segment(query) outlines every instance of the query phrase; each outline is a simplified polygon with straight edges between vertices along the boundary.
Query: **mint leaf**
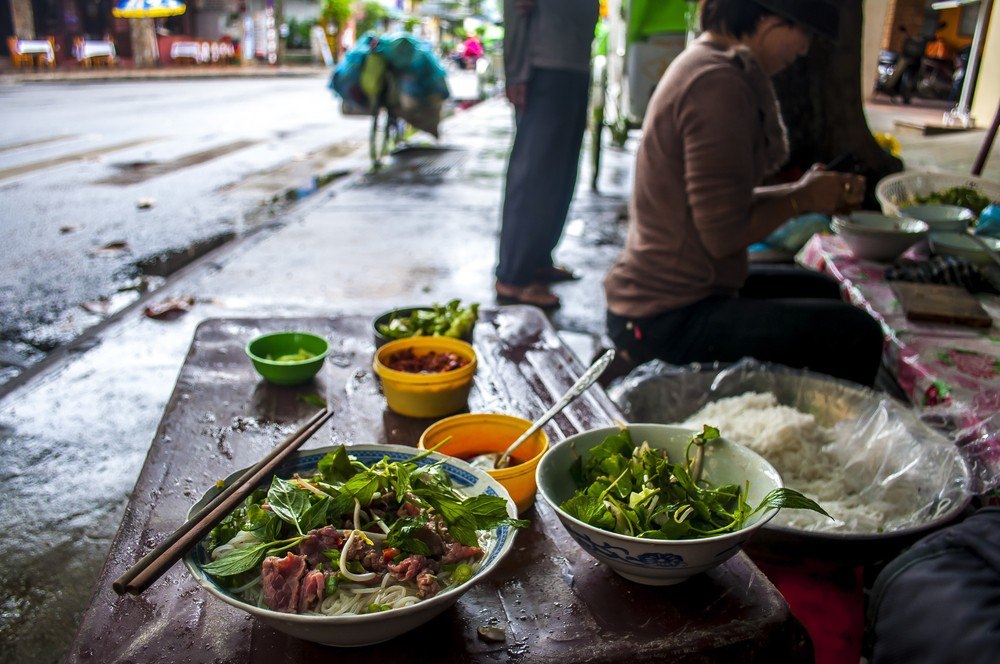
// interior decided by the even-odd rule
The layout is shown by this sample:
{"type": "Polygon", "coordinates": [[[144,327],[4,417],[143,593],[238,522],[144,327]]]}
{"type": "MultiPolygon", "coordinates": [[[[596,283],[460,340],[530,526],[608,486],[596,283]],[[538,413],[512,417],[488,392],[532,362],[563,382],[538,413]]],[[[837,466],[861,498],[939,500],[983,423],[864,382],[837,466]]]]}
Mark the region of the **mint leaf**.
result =
{"type": "Polygon", "coordinates": [[[613,529],[615,524],[615,519],[601,500],[586,494],[578,494],[559,506],[569,515],[591,526],[608,530],[613,529]]]}

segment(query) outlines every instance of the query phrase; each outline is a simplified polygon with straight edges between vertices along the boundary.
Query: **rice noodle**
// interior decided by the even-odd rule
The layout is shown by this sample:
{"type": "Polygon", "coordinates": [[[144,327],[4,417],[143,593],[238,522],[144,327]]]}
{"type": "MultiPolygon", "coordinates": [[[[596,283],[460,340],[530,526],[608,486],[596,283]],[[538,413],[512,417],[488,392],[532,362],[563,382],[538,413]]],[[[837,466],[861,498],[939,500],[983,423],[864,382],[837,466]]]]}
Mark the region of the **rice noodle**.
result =
{"type": "Polygon", "coordinates": [[[906,525],[915,510],[905,482],[879,481],[878,468],[867,468],[858,463],[856,447],[850,444],[854,422],[844,422],[829,428],[821,426],[812,415],[779,404],[774,394],[749,392],[739,396],[724,398],[708,404],[680,425],[699,428],[705,423],[717,427],[725,438],[746,445],[766,458],[778,471],[787,487],[797,490],[815,500],[833,516],[834,521],[808,510],[780,510],[773,523],[803,530],[860,533],[878,533],[906,525]]]}
{"type": "MultiPolygon", "coordinates": [[[[354,582],[342,582],[336,593],[325,597],[315,609],[302,615],[356,615],[368,613],[368,608],[373,604],[393,609],[405,607],[419,602],[418,589],[414,581],[400,582],[390,573],[385,573],[377,585],[369,584],[379,576],[375,573],[357,574],[352,573],[344,567],[346,557],[342,556],[339,571],[354,582]]],[[[246,584],[238,588],[229,589],[229,592],[240,597],[249,604],[265,609],[269,608],[264,600],[261,576],[257,575],[246,584]]],[[[237,550],[258,544],[260,540],[248,531],[241,531],[228,542],[217,547],[212,553],[212,559],[221,558],[237,550]]],[[[478,531],[479,546],[485,553],[478,561],[466,561],[473,568],[473,577],[482,566],[497,543],[496,532],[492,531],[478,531]]],[[[347,537],[343,550],[347,552],[358,534],[374,541],[385,541],[386,534],[343,529],[341,533],[347,537]]],[[[436,575],[443,591],[451,587],[452,571],[442,571],[436,575]]],[[[359,508],[356,504],[356,515],[359,508]]]]}

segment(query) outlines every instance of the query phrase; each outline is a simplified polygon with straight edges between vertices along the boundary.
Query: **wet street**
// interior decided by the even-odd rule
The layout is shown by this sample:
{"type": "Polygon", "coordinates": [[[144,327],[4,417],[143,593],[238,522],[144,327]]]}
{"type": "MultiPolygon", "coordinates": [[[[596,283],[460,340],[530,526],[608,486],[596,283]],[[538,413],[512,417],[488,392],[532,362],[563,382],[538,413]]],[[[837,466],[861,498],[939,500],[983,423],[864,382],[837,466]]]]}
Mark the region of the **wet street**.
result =
{"type": "Polygon", "coordinates": [[[281,223],[289,200],[310,194],[317,185],[357,166],[346,158],[367,141],[368,119],[340,116],[339,106],[327,88],[325,72],[292,77],[0,84],[0,123],[6,129],[0,147],[0,217],[4,226],[3,259],[0,263],[0,384],[11,379],[52,351],[159,285],[178,268],[219,245],[273,223],[281,223]]]}

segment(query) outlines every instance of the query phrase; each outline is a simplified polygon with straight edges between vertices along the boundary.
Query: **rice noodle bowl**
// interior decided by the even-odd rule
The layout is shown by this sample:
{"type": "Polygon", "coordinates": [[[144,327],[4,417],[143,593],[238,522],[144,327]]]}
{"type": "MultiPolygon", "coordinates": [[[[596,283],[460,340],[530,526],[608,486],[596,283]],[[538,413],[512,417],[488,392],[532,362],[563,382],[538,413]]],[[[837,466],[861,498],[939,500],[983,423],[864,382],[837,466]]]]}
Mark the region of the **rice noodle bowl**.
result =
{"type": "MultiPolygon", "coordinates": [[[[242,531],[220,544],[210,553],[211,542],[202,542],[185,557],[185,563],[197,581],[214,596],[257,617],[274,628],[296,637],[328,645],[357,646],[381,642],[419,626],[453,604],[502,560],[512,546],[515,528],[507,523],[476,531],[481,557],[469,561],[469,575],[455,579],[457,568],[441,569],[434,575],[440,589],[421,600],[419,588],[412,578],[401,579],[391,573],[373,575],[353,562],[344,577],[338,576],[339,584],[335,593],[324,593],[320,602],[302,612],[292,613],[269,608],[261,573],[241,584],[224,585],[205,568],[235,554],[243,555],[261,542],[253,533],[242,531]]],[[[503,487],[486,474],[457,459],[434,453],[415,462],[422,468],[434,465],[449,478],[454,489],[466,497],[492,496],[503,498],[506,517],[515,521],[516,509],[503,487]]],[[[344,540],[340,550],[347,550],[349,539],[366,540],[380,552],[390,526],[356,503],[353,518],[348,518],[335,529],[344,540]],[[355,523],[366,524],[368,530],[358,531],[353,528],[355,523]]],[[[391,462],[408,461],[421,452],[413,448],[390,445],[350,445],[346,449],[352,458],[369,467],[385,458],[391,462]]],[[[337,447],[299,452],[275,474],[281,478],[314,470],[319,460],[337,447]]],[[[214,488],[191,510],[196,511],[216,493],[214,488]]]]}

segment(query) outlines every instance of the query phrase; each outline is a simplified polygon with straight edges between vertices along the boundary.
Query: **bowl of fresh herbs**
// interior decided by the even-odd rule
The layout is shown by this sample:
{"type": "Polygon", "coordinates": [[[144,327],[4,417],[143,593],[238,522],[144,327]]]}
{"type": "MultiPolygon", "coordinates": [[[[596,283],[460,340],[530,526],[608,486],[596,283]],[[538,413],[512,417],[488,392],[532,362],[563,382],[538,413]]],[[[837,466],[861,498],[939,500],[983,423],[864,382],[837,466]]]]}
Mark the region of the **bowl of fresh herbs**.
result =
{"type": "Polygon", "coordinates": [[[456,338],[472,344],[475,324],[478,318],[478,303],[462,304],[461,300],[455,299],[443,304],[397,308],[387,311],[374,318],[372,322],[374,342],[376,349],[393,340],[422,336],[442,336],[456,338]]]}
{"type": "Polygon", "coordinates": [[[795,491],[784,488],[779,474],[764,458],[748,448],[724,439],[718,430],[708,425],[700,432],[681,427],[658,424],[630,424],[623,428],[611,427],[581,432],[552,447],[540,462],[536,472],[539,494],[558,516],[565,529],[585,551],[627,579],[647,585],[673,585],[727,561],[780,508],[810,509],[825,513],[818,504],[795,491]]]}

